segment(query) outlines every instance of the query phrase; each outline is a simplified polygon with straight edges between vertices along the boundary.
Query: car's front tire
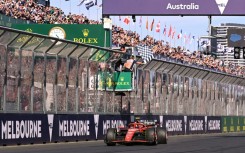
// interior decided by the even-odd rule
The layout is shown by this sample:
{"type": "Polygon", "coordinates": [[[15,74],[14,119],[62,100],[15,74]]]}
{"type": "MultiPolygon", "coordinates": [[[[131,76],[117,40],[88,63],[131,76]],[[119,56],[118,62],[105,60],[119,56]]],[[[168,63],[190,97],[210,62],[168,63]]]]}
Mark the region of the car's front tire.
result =
{"type": "Polygon", "coordinates": [[[149,144],[154,145],[156,145],[158,142],[156,133],[155,128],[150,128],[146,130],[145,133],[145,137],[146,141],[150,142],[149,143],[149,144]]]}
{"type": "Polygon", "coordinates": [[[114,142],[112,142],[116,140],[116,134],[117,130],[114,128],[110,128],[107,130],[106,139],[105,137],[105,142],[107,145],[108,146],[114,146],[117,144],[114,142]]]}

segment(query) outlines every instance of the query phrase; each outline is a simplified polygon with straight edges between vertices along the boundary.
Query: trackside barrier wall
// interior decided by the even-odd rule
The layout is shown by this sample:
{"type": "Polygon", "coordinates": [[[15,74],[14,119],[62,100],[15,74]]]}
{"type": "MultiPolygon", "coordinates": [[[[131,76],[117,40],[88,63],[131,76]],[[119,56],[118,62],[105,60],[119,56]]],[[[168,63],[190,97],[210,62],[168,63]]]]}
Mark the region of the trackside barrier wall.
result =
{"type": "Polygon", "coordinates": [[[168,131],[168,135],[177,135],[209,133],[221,133],[221,117],[205,116],[171,116],[165,115],[161,116],[157,115],[114,115],[92,114],[0,114],[0,145],[32,144],[48,143],[61,142],[93,140],[103,140],[105,135],[108,128],[115,128],[126,127],[129,123],[134,121],[139,120],[143,122],[152,121],[158,122],[160,126],[164,128],[168,131]]]}
{"type": "Polygon", "coordinates": [[[174,116],[168,115],[166,116],[159,116],[160,122],[161,123],[162,121],[162,127],[166,128],[166,131],[167,129],[169,135],[182,135],[186,134],[186,122],[187,116],[174,116]]]}
{"type": "Polygon", "coordinates": [[[187,134],[201,134],[205,133],[205,123],[206,125],[205,121],[205,117],[201,116],[191,116],[187,117],[187,123],[186,128],[187,134]]]}
{"type": "Polygon", "coordinates": [[[245,131],[245,117],[237,116],[239,117],[235,116],[224,116],[226,117],[222,117],[222,132],[236,132],[245,131]]]}

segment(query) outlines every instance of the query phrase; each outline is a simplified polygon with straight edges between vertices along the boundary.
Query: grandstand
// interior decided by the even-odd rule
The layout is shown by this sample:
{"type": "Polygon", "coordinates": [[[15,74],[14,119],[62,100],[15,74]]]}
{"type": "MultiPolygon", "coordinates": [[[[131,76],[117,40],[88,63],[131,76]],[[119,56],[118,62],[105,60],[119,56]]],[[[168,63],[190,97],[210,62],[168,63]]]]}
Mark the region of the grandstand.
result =
{"type": "MultiPolygon", "coordinates": [[[[126,45],[134,47],[138,45],[138,44],[142,44],[147,45],[151,47],[156,59],[168,59],[182,62],[183,63],[187,63],[190,65],[197,65],[197,66],[209,68],[216,71],[228,73],[233,75],[244,76],[244,68],[240,66],[232,65],[235,69],[230,70],[227,64],[224,65],[220,59],[215,59],[212,57],[204,55],[201,51],[193,51],[193,53],[186,52],[183,48],[179,47],[173,47],[168,44],[168,42],[158,41],[149,35],[142,39],[140,37],[136,32],[124,30],[124,29],[118,26],[114,25],[112,31],[112,42],[114,46],[126,45]]],[[[1,13],[12,17],[17,19],[28,20],[31,22],[41,24],[46,23],[51,24],[55,23],[56,24],[103,24],[98,21],[90,20],[85,16],[78,15],[72,14],[65,15],[63,11],[56,7],[51,6],[46,8],[44,5],[39,5],[33,1],[23,2],[25,1],[16,1],[18,2],[13,1],[9,2],[4,0],[2,0],[1,8],[1,13]],[[17,8],[23,10],[25,5],[30,11],[24,11],[16,12],[17,8]],[[8,9],[9,6],[14,6],[14,9],[8,9]],[[34,7],[36,9],[31,9],[34,7]]]]}
{"type": "MultiPolygon", "coordinates": [[[[73,112],[77,111],[82,112],[109,112],[113,113],[122,111],[122,108],[129,112],[147,113],[184,114],[191,112],[197,114],[217,114],[221,115],[228,114],[234,114],[235,106],[243,95],[240,91],[245,91],[242,86],[221,83],[210,80],[208,81],[183,75],[176,75],[165,70],[163,74],[158,74],[156,67],[144,67],[137,69],[137,73],[142,75],[134,82],[134,86],[140,88],[121,97],[115,96],[115,93],[107,91],[96,91],[96,75],[99,70],[100,61],[87,61],[85,57],[78,59],[68,56],[59,56],[46,52],[40,52],[44,49],[48,49],[45,45],[46,38],[37,48],[24,47],[20,52],[16,46],[10,44],[6,49],[3,45],[1,51],[1,59],[7,58],[6,64],[2,60],[2,72],[6,69],[7,81],[3,81],[5,76],[2,76],[2,93],[7,98],[2,98],[2,103],[6,102],[5,109],[12,111],[21,109],[23,111],[40,111],[73,112]],[[222,108],[229,104],[230,109],[225,112],[220,108],[214,111],[215,107],[209,108],[211,100],[214,106],[222,104],[222,108]],[[94,84],[92,88],[87,88],[90,84],[93,79],[94,84]],[[189,105],[193,105],[192,111],[189,110],[189,105]],[[194,112],[194,107],[201,109],[194,112]],[[134,102],[131,101],[135,98],[134,102]],[[141,105],[141,107],[136,106],[141,105]]],[[[220,76],[226,76],[240,78],[245,76],[244,67],[236,65],[232,65],[233,69],[230,69],[231,65],[224,65],[218,60],[199,51],[187,52],[182,47],[174,47],[163,41],[158,41],[149,35],[142,39],[136,32],[125,30],[118,26],[114,25],[112,29],[112,46],[119,47],[123,45],[134,48],[136,51],[138,45],[149,46],[154,55],[154,59],[160,62],[169,63],[174,67],[178,66],[197,69],[209,72],[213,74],[223,74],[220,76]]],[[[2,0],[0,6],[1,14],[17,19],[26,20],[39,24],[52,24],[56,23],[63,24],[103,24],[98,21],[90,20],[85,16],[73,14],[65,15],[61,9],[51,6],[46,7],[33,1],[21,1],[23,0],[12,1],[2,0]]],[[[105,71],[109,71],[110,63],[114,56],[111,56],[109,63],[104,65],[105,71]]],[[[58,45],[58,49],[75,47],[72,45],[68,47],[63,43],[58,45]]],[[[18,37],[16,33],[9,35],[18,37]]],[[[55,44],[49,43],[51,48],[55,44]]],[[[243,105],[243,102],[239,103],[243,105]]]]}

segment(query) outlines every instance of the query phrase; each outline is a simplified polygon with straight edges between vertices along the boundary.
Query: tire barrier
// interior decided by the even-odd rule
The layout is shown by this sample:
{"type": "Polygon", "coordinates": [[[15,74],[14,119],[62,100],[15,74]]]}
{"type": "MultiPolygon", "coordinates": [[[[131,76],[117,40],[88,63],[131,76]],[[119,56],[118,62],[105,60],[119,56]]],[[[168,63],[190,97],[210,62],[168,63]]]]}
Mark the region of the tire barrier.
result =
{"type": "Polygon", "coordinates": [[[157,121],[162,129],[166,129],[168,135],[176,135],[199,134],[211,133],[236,132],[245,131],[245,117],[240,117],[228,116],[224,117],[212,116],[182,116],[160,115],[115,115],[93,114],[0,114],[0,145],[34,144],[77,141],[96,140],[104,140],[108,128],[113,128],[117,129],[120,127],[124,127],[128,125],[128,123],[138,120],[142,122],[147,121],[157,121]]]}

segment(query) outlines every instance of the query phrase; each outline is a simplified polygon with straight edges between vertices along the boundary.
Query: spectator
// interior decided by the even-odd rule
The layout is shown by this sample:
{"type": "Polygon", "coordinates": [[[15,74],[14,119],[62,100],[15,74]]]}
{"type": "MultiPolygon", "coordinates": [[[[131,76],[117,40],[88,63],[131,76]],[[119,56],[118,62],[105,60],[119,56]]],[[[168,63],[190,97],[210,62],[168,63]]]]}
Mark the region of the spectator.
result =
{"type": "Polygon", "coordinates": [[[131,55],[129,59],[124,63],[123,71],[126,72],[132,72],[133,70],[134,64],[144,64],[142,62],[138,62],[135,60],[133,55],[131,55]]]}
{"type": "Polygon", "coordinates": [[[117,71],[121,71],[125,62],[126,62],[130,55],[130,51],[128,49],[127,51],[125,45],[122,45],[120,49],[121,52],[124,53],[121,58],[117,61],[116,60],[115,69],[117,71]]]}

